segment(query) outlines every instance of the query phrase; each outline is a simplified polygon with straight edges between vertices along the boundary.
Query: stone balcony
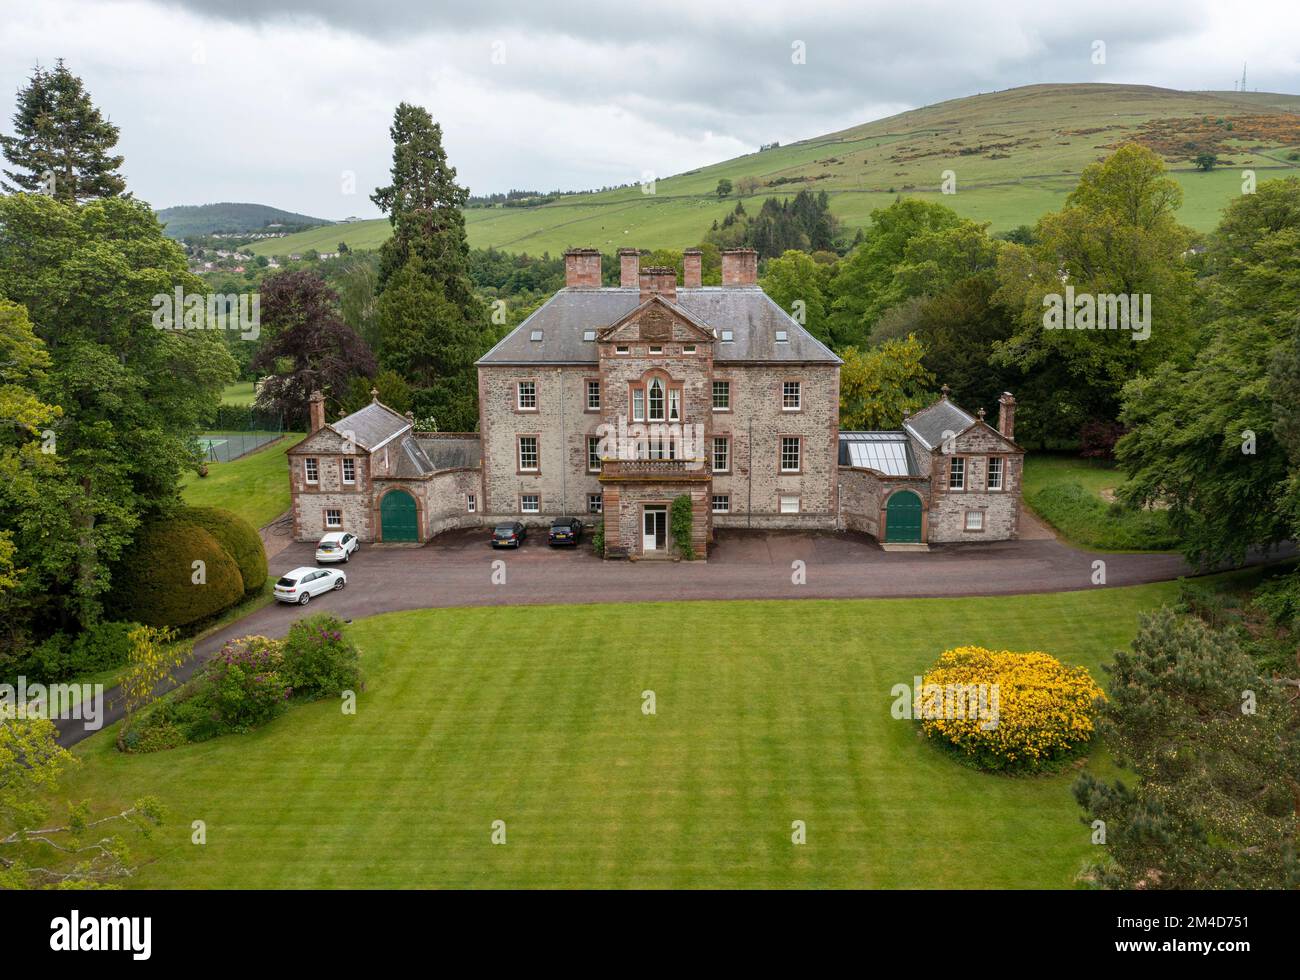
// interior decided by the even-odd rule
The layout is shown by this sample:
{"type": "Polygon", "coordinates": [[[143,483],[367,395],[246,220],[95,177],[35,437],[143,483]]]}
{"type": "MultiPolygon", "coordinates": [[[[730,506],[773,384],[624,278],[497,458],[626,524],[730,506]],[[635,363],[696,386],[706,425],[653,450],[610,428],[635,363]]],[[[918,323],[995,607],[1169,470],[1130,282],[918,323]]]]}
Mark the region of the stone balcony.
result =
{"type": "Polygon", "coordinates": [[[602,466],[599,478],[601,482],[638,481],[688,482],[695,481],[706,482],[712,478],[706,459],[627,459],[607,458],[602,460],[602,466]]]}

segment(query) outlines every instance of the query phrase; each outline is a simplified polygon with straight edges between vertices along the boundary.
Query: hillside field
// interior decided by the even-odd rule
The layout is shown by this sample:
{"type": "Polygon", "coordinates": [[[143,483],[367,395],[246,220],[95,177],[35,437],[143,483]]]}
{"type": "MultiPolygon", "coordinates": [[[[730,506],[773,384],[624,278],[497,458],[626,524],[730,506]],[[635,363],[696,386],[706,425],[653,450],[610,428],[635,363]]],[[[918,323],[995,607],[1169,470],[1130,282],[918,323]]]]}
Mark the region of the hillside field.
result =
{"type": "MultiPolygon", "coordinates": [[[[1078,84],[1030,86],[950,101],[658,180],[650,194],[635,186],[594,194],[569,195],[541,207],[468,209],[465,216],[471,246],[552,255],[576,245],[609,251],[622,246],[684,248],[698,243],[713,222],[734,207],[736,196],[720,202],[714,192],[719,179],[757,178],[760,186],[745,200],[792,194],[803,188],[828,192],[834,212],[851,231],[868,223],[870,213],[902,194],[937,198],[967,218],[990,223],[995,232],[1034,222],[1042,213],[1060,207],[1084,167],[1128,140],[1137,140],[1161,152],[1184,189],[1183,222],[1199,231],[1211,230],[1222,209],[1241,189],[1241,169],[1255,169],[1258,180],[1300,173],[1300,162],[1287,159],[1300,145],[1300,96],[1264,93],[1185,92],[1145,86],[1078,84]],[[1219,170],[1198,172],[1191,161],[1204,149],[1219,155],[1219,170]],[[955,172],[956,194],[939,193],[944,170],[955,172]]],[[[355,248],[376,248],[389,235],[387,219],[324,227],[253,246],[253,251],[268,255],[335,250],[340,240],[355,248]]]]}

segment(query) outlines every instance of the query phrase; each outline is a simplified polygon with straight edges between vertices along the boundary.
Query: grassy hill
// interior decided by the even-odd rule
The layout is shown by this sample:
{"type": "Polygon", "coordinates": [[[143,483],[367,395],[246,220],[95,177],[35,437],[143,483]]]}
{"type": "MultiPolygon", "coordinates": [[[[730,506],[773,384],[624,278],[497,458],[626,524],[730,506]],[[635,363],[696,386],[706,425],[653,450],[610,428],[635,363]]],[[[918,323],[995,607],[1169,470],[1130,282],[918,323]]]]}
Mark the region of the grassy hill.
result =
{"type": "Polygon", "coordinates": [[[290,227],[303,227],[329,224],[325,220],[258,204],[227,202],[195,206],[177,206],[156,211],[157,218],[164,223],[166,236],[179,239],[192,235],[203,235],[220,233],[258,232],[275,223],[290,227]]]}
{"type": "MultiPolygon", "coordinates": [[[[761,183],[751,198],[792,193],[804,187],[829,192],[833,210],[851,230],[867,223],[870,212],[901,194],[935,197],[969,218],[990,222],[995,231],[1033,222],[1043,213],[1060,206],[1084,167],[1126,141],[1137,140],[1161,152],[1185,191],[1182,221],[1203,232],[1213,227],[1223,206],[1241,190],[1240,169],[1255,168],[1258,178],[1300,173],[1300,161],[1287,158],[1300,147],[1300,96],[1269,93],[1187,92],[1135,85],[1072,84],[1030,86],[948,101],[841,131],[745,156],[659,180],[652,195],[634,187],[588,195],[571,195],[535,208],[470,209],[466,213],[470,244],[536,254],[577,245],[600,247],[686,247],[697,243],[713,222],[734,206],[734,198],[719,203],[713,192],[720,178],[754,177],[761,183]],[[1218,154],[1221,170],[1197,172],[1191,160],[1204,149],[1218,154]],[[939,186],[945,169],[956,172],[957,194],[941,196],[939,186]]],[[[335,248],[341,239],[354,248],[375,248],[388,236],[388,221],[381,219],[310,231],[254,247],[265,255],[335,248]]]]}

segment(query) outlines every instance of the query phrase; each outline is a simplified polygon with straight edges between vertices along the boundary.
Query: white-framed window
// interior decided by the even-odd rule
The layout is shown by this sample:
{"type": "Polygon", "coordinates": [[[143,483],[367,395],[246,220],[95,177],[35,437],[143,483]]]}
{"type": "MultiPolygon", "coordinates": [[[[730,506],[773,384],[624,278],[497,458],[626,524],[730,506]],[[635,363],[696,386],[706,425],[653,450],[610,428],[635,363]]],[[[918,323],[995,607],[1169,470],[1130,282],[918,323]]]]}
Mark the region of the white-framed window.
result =
{"type": "Polygon", "coordinates": [[[721,331],[721,341],[724,343],[730,343],[734,341],[734,334],[732,330],[728,329],[721,331]]]}
{"type": "Polygon", "coordinates": [[[592,493],[588,495],[588,513],[593,514],[603,514],[603,493],[592,493]]]}
{"type": "Polygon", "coordinates": [[[534,411],[538,408],[536,381],[517,381],[517,408],[521,411],[534,411]]]}
{"type": "Polygon", "coordinates": [[[632,415],[633,421],[645,421],[645,394],[643,388],[637,387],[632,390],[632,415]]]}
{"type": "Polygon", "coordinates": [[[966,512],[965,517],[965,530],[970,531],[982,531],[984,528],[984,515],[983,511],[977,510],[971,510],[966,512]]]}
{"type": "Polygon", "coordinates": [[[317,458],[306,458],[304,461],[304,470],[305,482],[309,484],[317,484],[319,481],[319,466],[317,458]]]}
{"type": "Polygon", "coordinates": [[[965,459],[962,457],[952,457],[950,460],[949,477],[949,490],[964,490],[965,482],[965,459]]]}
{"type": "Polygon", "coordinates": [[[714,380],[712,383],[712,406],[714,411],[729,411],[731,406],[730,399],[730,385],[729,381],[723,380],[714,380]]]}
{"type": "Polygon", "coordinates": [[[518,450],[519,470],[524,471],[535,471],[539,469],[538,436],[518,436],[518,450]]]}
{"type": "Polygon", "coordinates": [[[669,391],[669,404],[668,421],[673,422],[681,421],[681,389],[672,387],[669,391]]]}
{"type": "Polygon", "coordinates": [[[345,484],[355,484],[356,480],[356,475],[355,460],[350,458],[344,458],[341,463],[342,469],[342,482],[345,484]]]}
{"type": "Polygon", "coordinates": [[[801,468],[801,437],[782,436],[781,441],[780,466],[781,472],[798,472],[801,468]]]}
{"type": "Polygon", "coordinates": [[[713,513],[729,513],[730,509],[730,499],[729,495],[723,494],[716,494],[712,496],[712,501],[711,505],[713,513]]]}
{"type": "Polygon", "coordinates": [[[728,472],[730,468],[730,438],[726,436],[714,436],[712,443],[712,470],[716,473],[728,472]]]}
{"type": "Polygon", "coordinates": [[[648,388],[647,398],[648,402],[648,417],[650,421],[665,421],[665,389],[660,379],[654,378],[648,388]]]}
{"type": "Polygon", "coordinates": [[[339,509],[327,509],[325,513],[325,524],[327,528],[342,528],[342,511],[339,509]]]}
{"type": "Polygon", "coordinates": [[[693,344],[689,345],[683,345],[683,355],[691,355],[695,354],[697,349],[696,345],[693,344]]]}
{"type": "Polygon", "coordinates": [[[988,457],[988,490],[993,491],[999,491],[1003,489],[1004,469],[1004,457],[988,457]]]}
{"type": "Polygon", "coordinates": [[[630,349],[629,345],[616,345],[615,352],[619,355],[627,355],[630,353],[630,349]]]}
{"type": "Polygon", "coordinates": [[[468,493],[466,498],[467,502],[467,513],[475,513],[477,508],[476,499],[476,495],[472,493],[468,493]]]}
{"type": "Polygon", "coordinates": [[[520,498],[520,509],[522,513],[538,513],[540,510],[540,496],[536,494],[523,494],[520,498]]]}
{"type": "Polygon", "coordinates": [[[663,354],[663,349],[662,345],[651,345],[649,348],[649,354],[663,354]]]}
{"type": "Polygon", "coordinates": [[[588,379],[586,383],[586,404],[588,410],[598,410],[601,406],[601,400],[600,381],[596,379],[588,379]]]}
{"type": "Polygon", "coordinates": [[[783,411],[797,411],[801,409],[801,381],[784,381],[782,393],[782,407],[783,411]]]}
{"type": "Polygon", "coordinates": [[[589,472],[599,472],[601,468],[601,454],[600,452],[601,436],[587,436],[587,468],[589,472]]]}
{"type": "Polygon", "coordinates": [[[779,511],[783,514],[795,514],[800,512],[800,497],[793,495],[781,495],[779,499],[779,511]]]}

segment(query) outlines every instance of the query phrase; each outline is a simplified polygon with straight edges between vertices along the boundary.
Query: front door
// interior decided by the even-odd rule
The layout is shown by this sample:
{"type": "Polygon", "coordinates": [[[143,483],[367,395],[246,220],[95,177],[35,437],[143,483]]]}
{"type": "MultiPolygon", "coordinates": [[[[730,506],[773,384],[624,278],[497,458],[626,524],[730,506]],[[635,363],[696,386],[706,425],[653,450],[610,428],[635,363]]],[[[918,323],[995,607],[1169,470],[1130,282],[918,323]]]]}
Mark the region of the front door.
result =
{"type": "Polygon", "coordinates": [[[885,539],[887,543],[921,543],[923,503],[917,494],[909,490],[899,490],[889,497],[886,507],[886,520],[885,539]]]}
{"type": "Polygon", "coordinates": [[[647,553],[662,550],[666,547],[667,527],[667,519],[666,506],[660,505],[648,505],[644,507],[643,518],[643,552],[647,553]]]}
{"type": "Polygon", "coordinates": [[[386,542],[418,542],[418,525],[416,504],[414,498],[404,490],[391,490],[381,500],[381,518],[382,540],[386,542]]]}

